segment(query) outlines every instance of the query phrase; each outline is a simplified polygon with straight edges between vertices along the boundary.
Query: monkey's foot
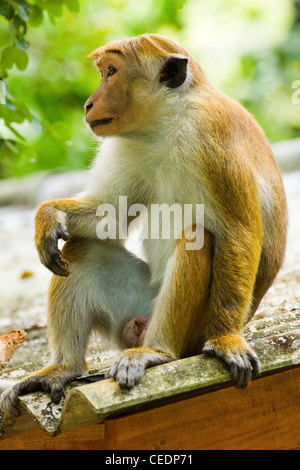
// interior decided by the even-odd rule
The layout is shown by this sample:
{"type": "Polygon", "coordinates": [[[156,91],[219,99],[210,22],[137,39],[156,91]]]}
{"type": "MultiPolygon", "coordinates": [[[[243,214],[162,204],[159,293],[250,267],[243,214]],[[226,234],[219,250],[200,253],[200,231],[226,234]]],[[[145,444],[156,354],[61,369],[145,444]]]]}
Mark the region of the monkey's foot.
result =
{"type": "Polygon", "coordinates": [[[249,346],[242,336],[231,334],[233,335],[226,335],[214,338],[206,342],[202,352],[212,357],[216,357],[224,361],[229,367],[231,376],[236,388],[244,389],[249,385],[251,378],[259,375],[260,369],[260,363],[258,358],[254,351],[249,346]]]}
{"type": "Polygon", "coordinates": [[[35,391],[40,390],[44,391],[50,394],[51,401],[57,404],[64,395],[64,388],[66,384],[78,376],[78,371],[68,371],[63,367],[54,365],[33,373],[20,381],[15,383],[12,387],[3,392],[0,398],[0,409],[4,412],[16,416],[20,416],[20,410],[18,409],[19,397],[21,395],[35,391]]]}
{"type": "Polygon", "coordinates": [[[139,347],[141,348],[125,349],[118,359],[106,374],[106,378],[113,377],[121,387],[131,388],[140,382],[146,368],[175,360],[171,355],[163,351],[153,348],[147,348],[139,347]]]}

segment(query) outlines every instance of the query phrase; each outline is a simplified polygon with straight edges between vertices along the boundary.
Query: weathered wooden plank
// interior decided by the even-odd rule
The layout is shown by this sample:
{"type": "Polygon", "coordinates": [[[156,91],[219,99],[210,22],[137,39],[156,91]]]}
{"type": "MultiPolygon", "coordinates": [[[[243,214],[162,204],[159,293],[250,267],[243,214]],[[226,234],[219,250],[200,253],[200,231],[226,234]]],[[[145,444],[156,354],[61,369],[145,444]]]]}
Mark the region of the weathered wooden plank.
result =
{"type": "Polygon", "coordinates": [[[230,381],[230,376],[223,366],[219,361],[200,355],[161,365],[147,370],[140,384],[130,390],[121,388],[113,379],[82,386],[71,390],[66,398],[59,421],[58,426],[60,432],[66,432],[78,426],[78,421],[87,424],[87,420],[93,422],[100,422],[109,416],[114,416],[130,412],[151,406],[156,406],[167,400],[173,400],[182,395],[205,389],[213,385],[222,386],[222,384],[230,381]]]}
{"type": "Polygon", "coordinates": [[[292,449],[300,446],[300,367],[255,380],[246,391],[240,391],[231,387],[180,401],[153,409],[106,421],[106,448],[122,450],[156,449],[167,450],[206,449],[235,450],[292,449]]]}
{"type": "MultiPolygon", "coordinates": [[[[82,386],[71,390],[67,396],[58,424],[58,429],[63,432],[73,429],[80,420],[87,426],[89,420],[93,423],[102,421],[108,416],[114,416],[134,411],[134,410],[162,404],[168,400],[175,400],[186,394],[200,393],[213,386],[219,388],[230,382],[230,375],[219,360],[208,358],[203,355],[199,355],[149,369],[143,378],[142,382],[131,390],[120,389],[117,383],[111,379],[96,383],[82,386]]],[[[290,333],[255,340],[255,348],[262,362],[262,372],[275,371],[281,368],[292,367],[297,364],[299,344],[298,349],[294,347],[295,341],[299,341],[300,335],[300,330],[294,330],[290,333]]]]}
{"type": "Polygon", "coordinates": [[[42,429],[38,428],[22,434],[0,441],[0,450],[101,450],[105,449],[105,442],[104,440],[105,424],[98,424],[82,428],[78,430],[63,434],[55,437],[51,437],[45,433],[42,429]]]}
{"type": "Polygon", "coordinates": [[[21,434],[26,432],[29,433],[39,428],[38,423],[32,419],[32,415],[23,407],[21,416],[17,418],[10,416],[4,416],[1,420],[0,436],[0,440],[9,438],[17,434],[21,434]]]}
{"type": "Polygon", "coordinates": [[[204,449],[260,450],[264,449],[275,450],[295,449],[300,447],[300,367],[256,379],[246,391],[239,391],[232,387],[181,400],[174,403],[112,419],[108,419],[102,424],[92,425],[54,437],[47,436],[42,430],[37,429],[0,441],[0,450],[13,449],[50,450],[61,450],[65,449],[76,450],[84,449],[131,450],[155,449],[168,450],[204,449]]]}
{"type": "MultiPolygon", "coordinates": [[[[148,369],[140,384],[130,390],[121,389],[116,382],[111,379],[85,385],[78,382],[68,387],[65,400],[58,405],[53,405],[50,401],[48,394],[37,392],[20,397],[21,406],[30,413],[36,422],[50,435],[55,435],[73,430],[80,427],[102,422],[108,417],[113,417],[157,406],[194,395],[208,392],[212,388],[223,388],[230,384],[230,376],[223,364],[218,360],[199,355],[148,369]]],[[[292,367],[300,363],[300,331],[298,327],[299,311],[270,322],[268,329],[259,320],[257,325],[252,325],[251,331],[247,330],[248,340],[257,353],[261,360],[263,373],[270,371],[275,372],[281,369],[292,367]],[[287,327],[291,322],[294,328],[288,331],[287,327]],[[278,327],[281,331],[282,324],[285,328],[278,334],[278,327]],[[267,331],[271,336],[264,337],[267,331]]],[[[2,421],[2,438],[7,438],[6,422],[2,421]]],[[[9,427],[10,437],[15,430],[19,433],[18,425],[9,427]]]]}

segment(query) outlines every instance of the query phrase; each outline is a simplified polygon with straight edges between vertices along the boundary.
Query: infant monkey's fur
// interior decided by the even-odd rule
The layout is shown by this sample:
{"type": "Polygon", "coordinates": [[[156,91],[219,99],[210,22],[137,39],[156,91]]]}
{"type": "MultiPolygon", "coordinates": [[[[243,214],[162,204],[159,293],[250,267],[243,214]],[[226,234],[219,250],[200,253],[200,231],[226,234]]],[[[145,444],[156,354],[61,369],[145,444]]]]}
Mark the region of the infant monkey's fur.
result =
{"type": "MultiPolygon", "coordinates": [[[[65,384],[80,375],[85,368],[85,351],[92,328],[123,346],[138,345],[143,332],[142,346],[123,350],[108,374],[124,387],[131,387],[140,381],[146,367],[203,352],[217,356],[227,364],[236,387],[245,388],[253,375],[259,372],[259,360],[242,335],[243,328],[255,312],[263,296],[272,283],[284,259],[287,219],[286,203],[281,177],[264,133],[254,119],[240,104],[221,93],[210,84],[196,60],[178,43],[159,35],[144,35],[102,46],[92,54],[103,78],[100,86],[85,104],[86,120],[95,134],[104,138],[91,172],[89,184],[78,197],[48,201],[39,207],[36,218],[36,246],[43,264],[54,273],[49,292],[48,329],[52,357],[50,366],[25,378],[3,394],[1,405],[4,410],[17,414],[18,395],[40,388],[49,392],[52,400],[57,403],[62,397],[65,384]],[[146,262],[136,258],[124,248],[124,239],[101,241],[96,234],[97,206],[109,202],[118,211],[119,196],[128,196],[128,206],[141,202],[148,208],[153,204],[205,204],[204,244],[201,250],[186,250],[187,232],[180,240],[150,239],[142,241],[146,262]],[[137,336],[131,344],[125,332],[137,326],[137,336]],[[136,323],[134,318],[151,317],[148,325],[136,323]],[[59,237],[67,240],[60,254],[57,244],[59,237]]],[[[191,230],[202,230],[194,224],[191,230]]]]}

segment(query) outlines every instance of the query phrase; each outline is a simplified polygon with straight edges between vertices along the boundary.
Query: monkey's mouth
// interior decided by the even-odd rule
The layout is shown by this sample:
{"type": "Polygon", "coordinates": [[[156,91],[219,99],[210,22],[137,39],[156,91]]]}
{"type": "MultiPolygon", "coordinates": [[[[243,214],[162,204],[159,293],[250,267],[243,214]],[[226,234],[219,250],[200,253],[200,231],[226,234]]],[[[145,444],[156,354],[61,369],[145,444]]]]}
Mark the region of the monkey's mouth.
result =
{"type": "Polygon", "coordinates": [[[114,119],[115,118],[103,118],[105,119],[96,120],[88,122],[88,123],[92,129],[97,126],[102,125],[107,125],[111,123],[114,119]]]}

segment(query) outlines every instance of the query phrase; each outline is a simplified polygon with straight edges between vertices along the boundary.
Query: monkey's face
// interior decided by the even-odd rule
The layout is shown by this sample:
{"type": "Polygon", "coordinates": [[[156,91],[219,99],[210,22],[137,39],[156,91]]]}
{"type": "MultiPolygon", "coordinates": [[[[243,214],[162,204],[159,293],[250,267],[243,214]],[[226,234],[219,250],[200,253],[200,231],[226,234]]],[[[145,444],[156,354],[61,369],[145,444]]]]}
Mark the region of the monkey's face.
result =
{"type": "Polygon", "coordinates": [[[103,137],[124,134],[129,132],[146,131],[147,127],[152,124],[159,109],[164,107],[164,95],[160,91],[179,87],[186,81],[188,58],[178,55],[173,55],[163,60],[152,58],[151,66],[147,68],[124,56],[117,49],[116,51],[104,54],[96,62],[102,78],[100,86],[85,104],[85,118],[95,135],[103,137]]]}
{"type": "Polygon", "coordinates": [[[85,112],[86,110],[85,120],[90,126],[92,130],[96,135],[101,136],[115,135],[126,129],[126,122],[128,118],[128,113],[130,106],[130,89],[127,77],[124,59],[117,54],[105,54],[97,63],[101,76],[101,83],[97,90],[90,97],[85,104],[85,112]]]}

